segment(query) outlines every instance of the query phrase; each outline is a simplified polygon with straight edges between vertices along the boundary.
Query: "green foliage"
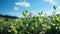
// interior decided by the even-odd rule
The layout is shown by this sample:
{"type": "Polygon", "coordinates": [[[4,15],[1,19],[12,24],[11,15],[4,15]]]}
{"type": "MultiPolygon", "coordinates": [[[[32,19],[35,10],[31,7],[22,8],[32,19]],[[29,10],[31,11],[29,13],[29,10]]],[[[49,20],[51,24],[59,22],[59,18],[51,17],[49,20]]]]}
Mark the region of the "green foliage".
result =
{"type": "MultiPolygon", "coordinates": [[[[39,13],[37,14],[39,15],[33,15],[30,11],[30,13],[26,10],[23,12],[22,13],[24,17],[22,18],[16,18],[18,19],[11,18],[13,19],[9,18],[6,18],[0,17],[0,34],[60,34],[60,16],[54,15],[53,15],[49,17],[48,16],[46,13],[44,18],[42,15],[41,17],[42,13],[43,12],[39,13]],[[6,21],[6,19],[7,19],[7,20],[6,21]]],[[[55,7],[54,8],[55,10],[55,7]]]]}

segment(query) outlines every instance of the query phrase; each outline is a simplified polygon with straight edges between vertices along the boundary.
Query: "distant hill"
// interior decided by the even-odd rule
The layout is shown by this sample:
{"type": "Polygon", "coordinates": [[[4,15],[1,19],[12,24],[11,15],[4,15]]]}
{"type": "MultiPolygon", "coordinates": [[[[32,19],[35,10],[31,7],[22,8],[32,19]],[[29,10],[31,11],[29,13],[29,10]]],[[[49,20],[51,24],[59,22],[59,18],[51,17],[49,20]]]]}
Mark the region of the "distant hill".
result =
{"type": "Polygon", "coordinates": [[[60,14],[57,14],[57,16],[60,16],[60,14]]]}
{"type": "MultiPolygon", "coordinates": [[[[0,17],[9,18],[20,18],[15,16],[4,15],[0,14],[0,17]]],[[[60,14],[56,14],[56,16],[60,16],[60,14]]],[[[50,18],[52,16],[47,16],[50,18]]],[[[43,18],[44,18],[44,17],[43,16],[43,18]]]]}
{"type": "Polygon", "coordinates": [[[0,17],[9,18],[19,18],[15,16],[3,15],[0,14],[0,17]]]}

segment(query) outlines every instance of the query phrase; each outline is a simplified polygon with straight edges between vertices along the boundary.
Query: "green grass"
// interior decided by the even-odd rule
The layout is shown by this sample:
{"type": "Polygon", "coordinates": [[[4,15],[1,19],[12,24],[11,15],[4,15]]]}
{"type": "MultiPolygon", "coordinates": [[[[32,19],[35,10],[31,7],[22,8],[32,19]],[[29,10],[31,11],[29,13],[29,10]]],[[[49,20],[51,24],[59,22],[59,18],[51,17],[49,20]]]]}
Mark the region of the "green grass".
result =
{"type": "Polygon", "coordinates": [[[9,18],[0,17],[0,34],[60,34],[60,16],[58,16],[54,14],[51,15],[53,16],[48,17],[46,14],[44,18],[42,15],[42,11],[41,13],[38,13],[38,15],[34,15],[31,13],[30,13],[26,10],[25,9],[23,13],[22,11],[23,18],[15,18],[17,19],[11,18],[13,19],[9,18]],[[6,19],[7,19],[7,20],[6,21],[6,19]]]}

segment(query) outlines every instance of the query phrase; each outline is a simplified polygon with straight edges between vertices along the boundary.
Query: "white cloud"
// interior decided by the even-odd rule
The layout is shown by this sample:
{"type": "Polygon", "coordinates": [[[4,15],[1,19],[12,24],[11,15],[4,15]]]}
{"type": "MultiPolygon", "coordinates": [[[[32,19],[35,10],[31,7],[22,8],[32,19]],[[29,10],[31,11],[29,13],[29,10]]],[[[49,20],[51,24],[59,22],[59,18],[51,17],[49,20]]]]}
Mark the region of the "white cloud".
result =
{"type": "MultiPolygon", "coordinates": [[[[50,10],[45,10],[45,12],[43,14],[47,13],[48,15],[52,15],[52,14],[54,11],[54,9],[48,9],[50,10]]],[[[60,14],[60,7],[59,5],[56,9],[56,14],[60,14]]]]}
{"type": "Polygon", "coordinates": [[[60,14],[60,12],[56,12],[56,14],[60,14]]]}
{"type": "Polygon", "coordinates": [[[19,8],[15,6],[14,9],[15,10],[19,10],[19,8]]]}
{"type": "Polygon", "coordinates": [[[48,2],[52,4],[55,4],[54,0],[45,0],[43,1],[48,2]]]}
{"type": "Polygon", "coordinates": [[[58,6],[57,9],[60,9],[60,6],[58,6]]]}
{"type": "Polygon", "coordinates": [[[56,10],[57,11],[56,14],[60,14],[60,6],[58,6],[56,10]]]}
{"type": "Polygon", "coordinates": [[[30,3],[28,3],[25,1],[23,2],[16,2],[15,4],[18,6],[29,7],[30,7],[30,3]]]}
{"type": "Polygon", "coordinates": [[[53,9],[48,9],[50,10],[45,10],[45,12],[43,12],[43,14],[52,15],[53,9]]]}

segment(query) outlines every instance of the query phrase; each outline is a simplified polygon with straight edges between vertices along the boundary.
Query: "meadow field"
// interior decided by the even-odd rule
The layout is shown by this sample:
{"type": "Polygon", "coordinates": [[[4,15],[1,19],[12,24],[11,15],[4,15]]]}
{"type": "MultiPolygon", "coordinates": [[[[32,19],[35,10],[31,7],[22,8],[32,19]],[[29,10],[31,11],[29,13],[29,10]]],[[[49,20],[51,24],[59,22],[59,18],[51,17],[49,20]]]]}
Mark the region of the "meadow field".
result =
{"type": "MultiPolygon", "coordinates": [[[[11,18],[1,17],[0,15],[0,34],[60,34],[60,15],[56,15],[55,12],[50,16],[49,17],[46,13],[44,16],[42,16],[43,12],[38,13],[38,15],[35,14],[34,16],[33,13],[29,12],[28,10],[24,10],[22,13],[23,17],[19,18],[11,18]]],[[[56,9],[54,6],[54,11],[56,9]]]]}

